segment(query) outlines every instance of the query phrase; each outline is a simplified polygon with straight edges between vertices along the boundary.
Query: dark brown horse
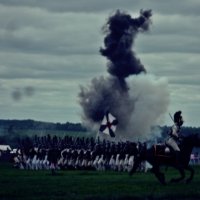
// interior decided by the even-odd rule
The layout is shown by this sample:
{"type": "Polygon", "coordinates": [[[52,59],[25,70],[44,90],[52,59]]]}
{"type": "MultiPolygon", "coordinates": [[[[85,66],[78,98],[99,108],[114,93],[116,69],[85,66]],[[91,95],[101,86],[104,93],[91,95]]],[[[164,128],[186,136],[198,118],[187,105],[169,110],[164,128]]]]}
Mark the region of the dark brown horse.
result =
{"type": "Polygon", "coordinates": [[[190,177],[185,180],[187,184],[188,183],[193,179],[194,173],[194,169],[189,165],[190,157],[191,154],[194,147],[200,147],[200,134],[192,134],[190,135],[182,138],[180,145],[181,154],[179,166],[176,162],[175,156],[172,151],[167,153],[165,153],[164,148],[167,146],[155,145],[151,146],[149,149],[142,147],[138,155],[135,159],[135,162],[130,174],[131,175],[135,172],[142,161],[148,161],[152,166],[152,171],[160,182],[164,185],[166,184],[165,177],[164,173],[161,173],[160,168],[160,166],[164,165],[167,166],[171,166],[177,169],[178,169],[179,172],[181,176],[179,178],[175,178],[171,179],[171,182],[179,182],[185,179],[185,170],[188,170],[190,173],[190,177]]]}

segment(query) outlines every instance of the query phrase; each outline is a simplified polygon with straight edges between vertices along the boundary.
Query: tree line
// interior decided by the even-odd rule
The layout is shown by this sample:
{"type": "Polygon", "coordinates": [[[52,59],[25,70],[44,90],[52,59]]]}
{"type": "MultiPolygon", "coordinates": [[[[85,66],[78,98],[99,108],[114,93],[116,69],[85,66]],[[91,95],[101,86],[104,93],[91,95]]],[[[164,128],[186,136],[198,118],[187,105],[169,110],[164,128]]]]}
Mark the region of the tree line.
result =
{"type": "Polygon", "coordinates": [[[81,123],[72,123],[68,122],[64,123],[57,123],[47,122],[37,121],[29,119],[25,120],[0,120],[0,130],[4,132],[11,133],[15,131],[16,130],[43,130],[56,131],[54,130],[61,131],[71,131],[86,132],[86,128],[83,127],[81,123]]]}
{"type": "MultiPolygon", "coordinates": [[[[32,130],[36,132],[36,135],[38,131],[44,131],[49,134],[53,134],[56,131],[63,134],[63,130],[64,131],[66,136],[70,131],[73,132],[80,132],[83,137],[87,135],[83,133],[87,132],[86,128],[80,123],[72,123],[68,122],[64,123],[56,123],[46,122],[36,121],[28,119],[29,120],[0,120],[0,144],[7,144],[14,145],[14,146],[18,143],[20,139],[27,137],[29,137],[29,135],[27,131],[32,130]],[[27,133],[27,134],[23,135],[19,134],[20,132],[21,131],[27,133]]],[[[182,127],[181,134],[186,135],[196,133],[200,134],[200,127],[182,127]]],[[[161,134],[161,138],[159,138],[162,142],[162,139],[166,137],[169,132],[170,128],[169,126],[162,126],[161,128],[160,126],[161,134]]]]}

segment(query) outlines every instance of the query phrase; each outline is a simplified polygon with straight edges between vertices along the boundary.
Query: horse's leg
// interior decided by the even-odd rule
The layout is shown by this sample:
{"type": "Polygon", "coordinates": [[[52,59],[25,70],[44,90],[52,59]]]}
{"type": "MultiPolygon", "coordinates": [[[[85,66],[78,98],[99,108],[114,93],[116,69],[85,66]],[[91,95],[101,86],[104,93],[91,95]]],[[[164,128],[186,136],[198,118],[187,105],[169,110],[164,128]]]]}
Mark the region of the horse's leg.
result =
{"type": "Polygon", "coordinates": [[[131,174],[135,173],[139,166],[141,162],[141,160],[137,158],[133,161],[133,165],[130,171],[129,170],[129,175],[133,175],[131,174]]]}
{"type": "Polygon", "coordinates": [[[153,169],[152,167],[151,172],[155,174],[155,175],[162,185],[166,185],[165,178],[165,177],[164,173],[161,173],[160,170],[159,166],[153,166],[153,169]]]}
{"type": "Polygon", "coordinates": [[[186,180],[187,185],[190,181],[191,183],[192,178],[193,180],[194,174],[194,169],[190,166],[188,165],[185,169],[189,171],[190,171],[190,177],[187,179],[186,180]]]}
{"type": "Polygon", "coordinates": [[[185,177],[185,173],[183,167],[176,167],[180,173],[181,176],[178,178],[172,178],[170,182],[172,183],[177,182],[178,182],[182,181],[185,177]]]}

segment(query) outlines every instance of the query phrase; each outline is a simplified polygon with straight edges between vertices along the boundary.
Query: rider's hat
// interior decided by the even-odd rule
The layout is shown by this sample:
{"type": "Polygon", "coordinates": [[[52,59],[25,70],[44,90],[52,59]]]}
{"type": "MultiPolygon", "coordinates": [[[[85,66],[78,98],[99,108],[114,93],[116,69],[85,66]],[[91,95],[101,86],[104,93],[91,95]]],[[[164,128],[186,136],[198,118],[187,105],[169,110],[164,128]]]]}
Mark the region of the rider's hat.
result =
{"type": "Polygon", "coordinates": [[[176,113],[175,111],[174,118],[174,122],[178,124],[180,127],[183,123],[183,119],[181,115],[182,111],[177,111],[176,113]]]}

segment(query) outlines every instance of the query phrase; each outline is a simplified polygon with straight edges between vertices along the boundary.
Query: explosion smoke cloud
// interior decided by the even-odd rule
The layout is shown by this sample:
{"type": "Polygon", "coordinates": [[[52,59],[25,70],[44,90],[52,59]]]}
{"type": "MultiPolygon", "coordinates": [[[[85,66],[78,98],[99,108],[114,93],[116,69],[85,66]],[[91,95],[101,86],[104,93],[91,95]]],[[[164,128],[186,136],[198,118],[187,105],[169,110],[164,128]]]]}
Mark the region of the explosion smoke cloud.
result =
{"type": "Polygon", "coordinates": [[[100,53],[108,59],[108,63],[107,65],[109,76],[105,77],[94,78],[89,86],[81,88],[79,95],[80,105],[82,106],[83,112],[82,118],[85,125],[94,130],[98,130],[100,124],[106,111],[110,112],[117,118],[119,123],[116,131],[117,140],[136,139],[147,139],[152,136],[150,133],[151,127],[157,124],[160,116],[166,112],[169,101],[169,94],[166,80],[156,78],[147,74],[145,68],[132,50],[133,43],[136,36],[139,32],[147,31],[150,23],[150,18],[152,14],[150,9],[145,11],[141,10],[139,18],[133,18],[129,15],[118,10],[114,15],[110,16],[106,24],[103,28],[106,35],[104,40],[105,48],[100,48],[100,53]]]}
{"type": "Polygon", "coordinates": [[[151,15],[151,10],[141,11],[139,18],[133,18],[129,15],[125,13],[118,10],[113,16],[109,17],[108,21],[104,27],[104,32],[107,34],[104,40],[105,48],[101,48],[100,51],[103,56],[106,56],[109,61],[108,66],[108,71],[111,75],[116,76],[120,79],[123,79],[132,74],[138,74],[145,71],[145,69],[138,58],[136,58],[135,54],[132,50],[132,46],[137,33],[141,31],[145,31],[148,30],[151,15]]]}

